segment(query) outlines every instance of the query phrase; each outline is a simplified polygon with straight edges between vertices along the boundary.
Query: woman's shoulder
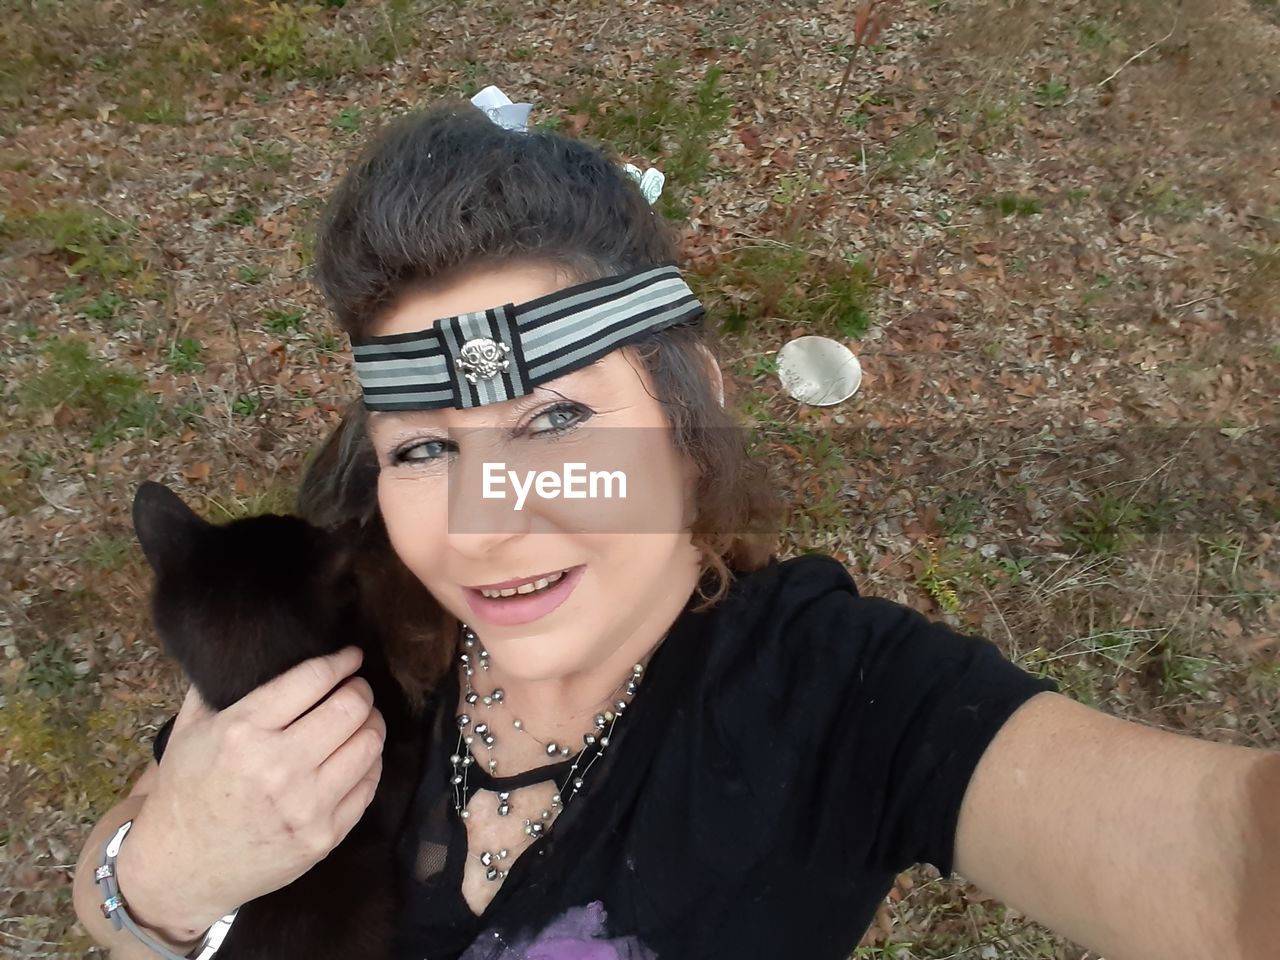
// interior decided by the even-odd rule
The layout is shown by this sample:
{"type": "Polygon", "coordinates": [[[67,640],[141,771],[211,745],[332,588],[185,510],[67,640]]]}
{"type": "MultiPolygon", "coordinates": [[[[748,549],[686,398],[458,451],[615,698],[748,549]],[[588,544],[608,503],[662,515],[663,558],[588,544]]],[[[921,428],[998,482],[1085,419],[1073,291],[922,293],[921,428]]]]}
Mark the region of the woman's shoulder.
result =
{"type": "Polygon", "coordinates": [[[827,554],[812,552],[781,559],[774,557],[758,569],[736,575],[716,619],[716,633],[729,639],[727,654],[743,653],[747,636],[756,637],[752,656],[758,656],[768,643],[785,647],[792,645],[836,642],[847,646],[862,626],[877,634],[904,629],[923,617],[910,608],[887,599],[861,596],[850,570],[839,560],[827,554]]]}
{"type": "Polygon", "coordinates": [[[735,571],[726,598],[725,606],[730,613],[744,615],[759,613],[765,608],[783,606],[800,608],[827,594],[834,593],[857,597],[858,593],[853,577],[843,563],[828,554],[813,552],[784,558],[772,557],[761,567],[748,571],[735,571]]]}
{"type": "Polygon", "coordinates": [[[913,608],[886,598],[861,596],[848,569],[839,560],[824,554],[805,554],[767,564],[740,579],[708,638],[705,692],[723,724],[749,730],[751,716],[794,733],[816,734],[837,716],[844,722],[874,714],[883,725],[886,710],[907,718],[913,709],[929,710],[958,696],[981,700],[1020,695],[1028,689],[1046,689],[1052,685],[1012,664],[992,641],[930,618],[913,608]]]}

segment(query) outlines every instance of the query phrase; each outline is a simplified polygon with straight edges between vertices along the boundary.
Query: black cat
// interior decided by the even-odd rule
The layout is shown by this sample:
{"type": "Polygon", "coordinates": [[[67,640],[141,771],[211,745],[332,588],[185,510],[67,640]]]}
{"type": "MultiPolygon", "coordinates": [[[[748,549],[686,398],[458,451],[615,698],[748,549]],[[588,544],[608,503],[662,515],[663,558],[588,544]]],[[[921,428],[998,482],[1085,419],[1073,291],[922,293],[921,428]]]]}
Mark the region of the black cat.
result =
{"type": "Polygon", "coordinates": [[[387,727],[380,787],[360,822],[326,858],[288,886],[243,905],[219,953],[219,960],[380,960],[388,954],[400,908],[394,851],[419,775],[421,697],[409,696],[391,665],[396,650],[412,647],[420,663],[429,664],[416,678],[443,673],[445,627],[439,606],[393,555],[380,525],[343,534],[327,532],[295,516],[265,515],[214,526],[196,515],[173,491],[150,481],[140,487],[132,507],[135,530],[157,579],[152,600],[153,622],[163,643],[211,707],[220,711],[301,661],[355,644],[365,651],[358,675],[368,680],[387,727]]]}

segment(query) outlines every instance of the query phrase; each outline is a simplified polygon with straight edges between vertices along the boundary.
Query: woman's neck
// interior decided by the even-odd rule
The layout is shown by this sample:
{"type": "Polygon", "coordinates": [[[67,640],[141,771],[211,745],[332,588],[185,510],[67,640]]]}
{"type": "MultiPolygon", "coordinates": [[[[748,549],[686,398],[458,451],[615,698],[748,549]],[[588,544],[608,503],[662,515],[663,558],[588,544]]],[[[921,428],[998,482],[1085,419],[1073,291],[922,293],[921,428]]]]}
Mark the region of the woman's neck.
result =
{"type": "MultiPolygon", "coordinates": [[[[468,713],[477,722],[487,722],[498,738],[494,754],[499,762],[498,775],[508,776],[549,762],[546,743],[553,743],[576,752],[583,747],[583,736],[594,731],[593,719],[597,713],[613,709],[617,699],[628,700],[624,690],[636,664],[645,667],[666,636],[697,585],[699,573],[696,569],[686,588],[674,589],[655,606],[648,617],[602,661],[563,677],[533,681],[511,676],[494,657],[489,657],[489,670],[477,671],[471,679],[474,690],[483,697],[499,687],[503,692],[502,702],[482,709],[470,706],[459,696],[459,713],[468,713]],[[515,718],[521,721],[523,733],[512,725],[515,718]]],[[[459,694],[465,693],[465,679],[459,670],[459,694]]],[[[643,697],[643,678],[637,694],[643,697]]]]}

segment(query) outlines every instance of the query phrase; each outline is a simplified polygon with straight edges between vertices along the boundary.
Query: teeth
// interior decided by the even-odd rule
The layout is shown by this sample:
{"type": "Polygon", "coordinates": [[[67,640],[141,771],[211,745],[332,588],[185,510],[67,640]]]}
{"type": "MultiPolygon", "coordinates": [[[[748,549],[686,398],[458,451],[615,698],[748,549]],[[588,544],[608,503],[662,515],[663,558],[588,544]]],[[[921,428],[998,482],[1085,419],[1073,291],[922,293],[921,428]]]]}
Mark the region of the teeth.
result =
{"type": "Polygon", "coordinates": [[[510,588],[498,590],[480,590],[483,596],[490,598],[503,598],[518,595],[526,595],[543,589],[563,578],[564,570],[552,575],[523,584],[516,588],[510,588]]]}

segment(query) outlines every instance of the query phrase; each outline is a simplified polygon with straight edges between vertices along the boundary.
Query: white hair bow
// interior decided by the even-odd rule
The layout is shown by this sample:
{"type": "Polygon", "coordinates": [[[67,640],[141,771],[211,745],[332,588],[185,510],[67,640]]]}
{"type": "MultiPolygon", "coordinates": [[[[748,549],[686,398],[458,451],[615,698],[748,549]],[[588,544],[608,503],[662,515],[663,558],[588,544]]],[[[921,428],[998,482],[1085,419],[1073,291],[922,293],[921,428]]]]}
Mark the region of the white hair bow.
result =
{"type": "Polygon", "coordinates": [[[660,196],[665,182],[665,177],[659,169],[650,168],[643,172],[635,165],[628,163],[624,165],[624,171],[639,184],[642,194],[650,205],[654,204],[660,196]]]}
{"type": "MultiPolygon", "coordinates": [[[[498,126],[517,132],[527,132],[528,118],[533,106],[528,103],[513,103],[496,85],[489,85],[471,98],[472,104],[483,111],[498,126]]],[[[655,204],[662,192],[666,178],[659,169],[651,168],[643,171],[628,162],[623,169],[639,186],[642,194],[650,205],[655,204]]]]}
{"type": "Polygon", "coordinates": [[[532,103],[513,103],[497,86],[489,85],[470,99],[473,105],[485,112],[492,122],[503,128],[518,132],[527,132],[528,117],[532,109],[532,103]]]}

